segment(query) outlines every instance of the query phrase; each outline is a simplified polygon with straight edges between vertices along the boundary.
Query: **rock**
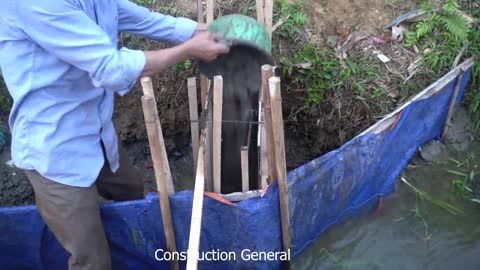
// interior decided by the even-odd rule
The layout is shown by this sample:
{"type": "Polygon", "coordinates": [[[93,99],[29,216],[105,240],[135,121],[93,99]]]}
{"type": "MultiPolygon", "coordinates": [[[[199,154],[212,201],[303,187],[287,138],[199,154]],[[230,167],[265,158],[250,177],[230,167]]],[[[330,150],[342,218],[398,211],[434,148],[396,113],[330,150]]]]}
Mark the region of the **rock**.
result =
{"type": "Polygon", "coordinates": [[[472,120],[467,111],[461,107],[456,108],[451,120],[451,124],[449,127],[445,136],[445,142],[448,147],[451,147],[455,150],[459,152],[463,152],[469,149],[475,139],[474,134],[474,125],[472,120]]]}
{"type": "Polygon", "coordinates": [[[328,47],[333,48],[335,48],[337,44],[337,41],[338,37],[336,36],[328,36],[327,39],[327,43],[328,47]]]}
{"type": "Polygon", "coordinates": [[[422,159],[428,162],[441,163],[447,163],[448,161],[449,154],[446,148],[441,142],[435,140],[421,146],[420,151],[420,155],[422,159]]]}

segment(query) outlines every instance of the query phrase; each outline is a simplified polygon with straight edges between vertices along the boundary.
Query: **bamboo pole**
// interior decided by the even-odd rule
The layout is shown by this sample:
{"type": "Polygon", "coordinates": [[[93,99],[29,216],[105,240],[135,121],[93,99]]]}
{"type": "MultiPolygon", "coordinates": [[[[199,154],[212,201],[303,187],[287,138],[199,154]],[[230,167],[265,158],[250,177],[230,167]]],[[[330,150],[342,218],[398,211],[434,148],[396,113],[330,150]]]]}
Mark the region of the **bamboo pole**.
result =
{"type": "Polygon", "coordinates": [[[188,78],[187,82],[190,117],[191,132],[192,142],[192,146],[194,165],[194,172],[195,170],[198,158],[199,140],[199,132],[198,113],[197,96],[196,77],[191,77],[193,78],[188,78]]]}
{"type": "MultiPolygon", "coordinates": [[[[288,200],[287,179],[284,137],[284,129],[282,113],[281,95],[280,84],[280,79],[277,77],[271,77],[269,80],[272,115],[274,135],[274,140],[276,160],[276,164],[278,179],[279,195],[282,230],[282,234],[283,250],[289,253],[291,248],[290,223],[289,218],[288,200]]],[[[285,268],[290,270],[291,266],[290,261],[286,261],[285,268]]]]}
{"type": "Polygon", "coordinates": [[[158,141],[159,152],[160,156],[157,156],[157,160],[154,159],[152,152],[152,157],[154,164],[155,175],[156,173],[161,171],[164,176],[164,181],[166,184],[168,195],[174,195],[174,188],[167,154],[166,149],[164,142],[163,135],[157,109],[156,104],[152,81],[150,77],[143,77],[141,80],[143,91],[145,96],[149,96],[152,97],[155,104],[155,111],[156,125],[158,136],[154,139],[158,141]],[[155,166],[155,160],[157,164],[155,166]]]}
{"type": "Polygon", "coordinates": [[[274,0],[265,0],[265,11],[264,9],[265,15],[265,26],[267,30],[268,34],[269,32],[270,41],[272,40],[273,26],[273,6],[274,0]]]}
{"type": "Polygon", "coordinates": [[[462,68],[460,68],[459,74],[458,74],[451,98],[450,101],[447,117],[444,126],[441,136],[442,140],[444,140],[447,133],[448,129],[451,124],[450,122],[454,112],[455,105],[458,95],[459,89],[460,91],[462,81],[464,76],[463,76],[466,70],[462,68]]]}
{"type": "Polygon", "coordinates": [[[249,191],[249,173],[248,154],[249,154],[248,150],[248,146],[243,146],[241,149],[241,159],[242,179],[242,192],[246,192],[249,191]]]}
{"type": "Polygon", "coordinates": [[[258,22],[265,26],[265,9],[264,11],[265,0],[256,0],[256,6],[257,18],[258,22]]]}
{"type": "Polygon", "coordinates": [[[268,184],[271,184],[276,177],[277,177],[276,170],[275,152],[272,122],[272,116],[271,103],[269,89],[269,80],[273,75],[273,67],[269,65],[262,65],[262,85],[264,112],[266,144],[267,157],[268,165],[268,179],[267,177],[268,184]]]}
{"type": "Polygon", "coordinates": [[[222,76],[215,76],[214,79],[213,102],[213,185],[213,189],[215,193],[221,193],[221,155],[222,133],[222,117],[223,95],[223,80],[222,76]]]}
{"type": "MultiPolygon", "coordinates": [[[[161,211],[163,225],[167,248],[169,252],[176,252],[176,247],[174,231],[170,207],[169,200],[169,194],[167,190],[166,180],[166,174],[163,170],[165,166],[162,166],[161,144],[163,143],[162,135],[158,133],[159,127],[158,114],[155,101],[153,97],[145,94],[142,98],[142,103],[147,131],[154,166],[157,189],[161,211]]],[[[178,260],[174,258],[170,263],[171,269],[179,270],[178,260]]]]}

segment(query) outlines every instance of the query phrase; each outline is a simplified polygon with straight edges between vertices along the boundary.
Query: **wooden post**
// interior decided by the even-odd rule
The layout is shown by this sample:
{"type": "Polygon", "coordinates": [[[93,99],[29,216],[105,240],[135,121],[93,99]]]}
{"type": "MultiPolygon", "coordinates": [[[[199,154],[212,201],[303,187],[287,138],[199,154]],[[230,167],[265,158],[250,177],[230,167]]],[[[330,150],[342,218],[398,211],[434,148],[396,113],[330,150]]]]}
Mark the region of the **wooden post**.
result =
{"type": "Polygon", "coordinates": [[[454,113],[455,103],[457,99],[459,90],[461,86],[462,80],[464,76],[463,76],[466,70],[462,68],[460,68],[459,74],[458,74],[451,98],[447,117],[444,126],[441,136],[442,140],[445,140],[445,137],[447,133],[448,129],[451,124],[450,121],[453,114],[454,113]]]}
{"type": "Polygon", "coordinates": [[[193,158],[194,164],[194,172],[195,170],[198,158],[199,140],[199,134],[198,111],[197,96],[196,77],[191,77],[193,78],[188,78],[187,82],[188,90],[189,107],[190,115],[190,120],[191,130],[193,158]]]}
{"type": "Polygon", "coordinates": [[[262,86],[263,98],[265,127],[266,145],[267,156],[268,166],[268,184],[271,184],[277,176],[276,172],[276,168],[275,153],[273,132],[272,121],[272,116],[271,103],[269,89],[269,80],[273,75],[273,67],[269,65],[262,65],[262,86]]]}
{"type": "Polygon", "coordinates": [[[259,162],[259,178],[258,187],[261,189],[265,188],[268,184],[267,180],[268,178],[268,160],[267,156],[266,133],[265,127],[264,106],[264,102],[262,97],[259,103],[258,132],[257,143],[259,162]]]}
{"type": "Polygon", "coordinates": [[[265,26],[267,30],[268,34],[269,32],[270,41],[272,40],[273,24],[273,6],[274,0],[265,0],[265,26]]]}
{"type": "Polygon", "coordinates": [[[200,140],[201,142],[199,149],[198,157],[198,161],[196,171],[194,194],[192,211],[191,226],[190,225],[189,243],[187,257],[187,263],[186,270],[196,270],[198,265],[198,259],[201,229],[203,209],[203,204],[205,184],[204,149],[205,151],[205,133],[202,135],[200,140]]]}
{"type": "Polygon", "coordinates": [[[213,22],[214,18],[215,0],[207,0],[207,24],[211,24],[209,23],[213,22]]]}
{"type": "MultiPolygon", "coordinates": [[[[154,166],[157,189],[161,211],[163,225],[167,248],[169,252],[176,252],[176,245],[170,207],[169,200],[169,192],[167,191],[166,176],[164,169],[161,151],[163,142],[162,136],[159,132],[159,126],[158,114],[155,101],[153,97],[145,94],[142,98],[142,103],[149,142],[154,166]]],[[[179,270],[178,260],[173,259],[170,263],[172,269],[179,270]]]]}
{"type": "MultiPolygon", "coordinates": [[[[277,77],[271,77],[269,80],[272,115],[274,135],[274,140],[276,160],[276,164],[278,179],[279,195],[282,230],[282,234],[283,250],[286,252],[290,252],[291,246],[290,225],[288,203],[287,177],[285,153],[284,134],[284,129],[282,113],[281,95],[280,84],[280,79],[277,77]]],[[[291,267],[290,261],[286,261],[286,269],[290,269],[291,267]]]]}
{"type": "Polygon", "coordinates": [[[203,10],[203,0],[197,0],[197,19],[198,23],[204,23],[203,10]]]}
{"type": "Polygon", "coordinates": [[[242,179],[242,192],[245,192],[249,191],[249,172],[248,157],[249,153],[248,150],[248,146],[243,146],[241,149],[241,159],[242,179]]]}
{"type": "Polygon", "coordinates": [[[265,25],[265,12],[264,10],[265,0],[256,0],[256,5],[257,19],[264,27],[265,25]]]}
{"type": "Polygon", "coordinates": [[[222,133],[222,117],[223,95],[223,80],[222,76],[215,76],[214,79],[213,102],[213,185],[213,189],[215,193],[221,193],[221,155],[222,133]]]}
{"type": "Polygon", "coordinates": [[[164,143],[163,134],[156,105],[155,97],[151,77],[143,77],[141,80],[144,95],[152,97],[155,104],[155,115],[157,132],[158,136],[154,138],[157,142],[159,154],[155,157],[152,152],[152,157],[154,165],[155,174],[162,173],[165,180],[164,181],[166,184],[168,195],[174,195],[174,188],[170,169],[165,145],[164,143]]]}

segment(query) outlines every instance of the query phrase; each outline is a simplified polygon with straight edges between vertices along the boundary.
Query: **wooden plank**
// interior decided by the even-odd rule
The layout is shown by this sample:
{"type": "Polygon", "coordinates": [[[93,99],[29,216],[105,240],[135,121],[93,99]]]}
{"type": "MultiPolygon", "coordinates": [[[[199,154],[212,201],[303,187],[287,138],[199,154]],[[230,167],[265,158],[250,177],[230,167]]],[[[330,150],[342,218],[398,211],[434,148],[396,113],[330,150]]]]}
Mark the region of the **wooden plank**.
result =
{"type": "Polygon", "coordinates": [[[207,95],[209,87],[209,81],[207,77],[205,75],[201,74],[200,76],[200,80],[201,94],[200,92],[201,98],[201,105],[202,111],[205,107],[206,99],[207,99],[207,95]]]}
{"type": "Polygon", "coordinates": [[[456,81],[450,101],[447,117],[444,126],[441,136],[442,140],[444,140],[447,133],[448,129],[451,124],[450,121],[452,116],[454,112],[455,105],[461,85],[464,75],[466,71],[465,69],[461,68],[457,78],[456,81]]]}
{"type": "MultiPolygon", "coordinates": [[[[274,135],[274,140],[276,160],[276,164],[278,179],[279,194],[281,218],[282,230],[282,236],[283,250],[289,254],[291,247],[290,222],[289,218],[288,199],[286,161],[285,153],[284,130],[281,99],[280,80],[278,77],[271,77],[269,80],[272,115],[274,135]]],[[[290,270],[291,266],[290,261],[285,261],[285,268],[290,270]]]]}
{"type": "Polygon", "coordinates": [[[266,147],[268,167],[268,176],[267,178],[268,184],[271,184],[277,176],[276,171],[276,167],[275,154],[273,133],[271,103],[269,89],[269,80],[273,75],[273,67],[269,65],[263,65],[261,69],[262,69],[262,86],[264,111],[265,127],[266,147]]]}
{"type": "Polygon", "coordinates": [[[208,100],[207,98],[205,111],[207,109],[206,120],[206,137],[205,148],[204,152],[205,152],[204,162],[205,170],[206,186],[206,190],[212,192],[214,191],[213,170],[213,107],[211,103],[214,100],[208,100]]]}
{"type": "Polygon", "coordinates": [[[249,191],[249,173],[248,154],[249,156],[248,146],[243,146],[241,149],[241,160],[242,180],[242,192],[246,192],[249,191]]]}
{"type": "MultiPolygon", "coordinates": [[[[166,178],[166,174],[164,170],[162,153],[162,147],[163,141],[162,136],[159,132],[159,124],[157,108],[154,97],[145,94],[142,98],[142,103],[149,142],[154,166],[157,189],[161,211],[162,219],[168,252],[176,252],[176,245],[173,225],[169,201],[169,192],[167,191],[166,178]]],[[[170,261],[171,269],[179,269],[178,260],[174,259],[170,261]]]]}
{"type": "Polygon", "coordinates": [[[200,140],[201,142],[199,149],[198,158],[195,181],[194,195],[193,199],[192,214],[190,229],[188,250],[187,257],[187,263],[186,270],[196,270],[198,265],[198,259],[200,240],[203,209],[203,205],[205,185],[204,157],[205,143],[205,133],[202,135],[200,140]]]}
{"type": "Polygon", "coordinates": [[[265,0],[256,0],[256,4],[257,20],[260,23],[264,26],[265,26],[265,9],[264,11],[265,0]]]}
{"type": "Polygon", "coordinates": [[[266,134],[265,125],[264,108],[264,104],[261,100],[259,103],[258,133],[257,144],[259,160],[259,179],[258,188],[265,188],[269,182],[267,182],[268,176],[268,160],[267,155],[266,134]]]}
{"type": "Polygon", "coordinates": [[[265,0],[265,11],[264,9],[265,15],[265,26],[267,30],[268,34],[269,32],[270,41],[272,40],[273,26],[273,6],[274,0],[265,0]]]}
{"type": "Polygon", "coordinates": [[[214,19],[215,1],[216,0],[207,0],[207,24],[208,24],[212,23],[214,19]]]}
{"type": "Polygon", "coordinates": [[[441,78],[433,83],[422,91],[416,95],[411,98],[392,112],[370,127],[356,137],[362,136],[368,134],[377,134],[382,132],[389,128],[394,121],[398,114],[411,104],[420,100],[425,99],[441,91],[453,80],[457,77],[460,71],[458,71],[462,68],[466,70],[473,66],[474,62],[474,58],[473,57],[466,60],[455,69],[451,71],[441,78]]]}
{"type": "MultiPolygon", "coordinates": [[[[153,87],[152,81],[150,77],[143,77],[141,80],[142,87],[145,96],[149,96],[152,97],[155,103],[155,110],[156,126],[158,135],[157,140],[159,140],[158,145],[159,145],[159,149],[161,156],[157,158],[157,163],[164,168],[161,169],[155,166],[155,160],[153,160],[154,166],[155,174],[158,171],[162,171],[165,178],[165,182],[167,186],[167,191],[169,195],[174,195],[174,187],[173,183],[165,145],[164,142],[163,134],[156,105],[155,97],[153,87]]],[[[153,153],[151,158],[153,159],[153,153]]]]}
{"type": "Polygon", "coordinates": [[[221,155],[222,133],[222,118],[223,96],[223,80],[222,76],[215,76],[214,79],[213,102],[213,189],[215,193],[221,193],[221,155]]]}
{"type": "Polygon", "coordinates": [[[203,10],[203,0],[197,0],[197,19],[198,23],[204,23],[203,10]]]}
{"type": "MultiPolygon", "coordinates": [[[[206,161],[208,157],[208,130],[212,128],[206,123],[202,129],[200,137],[200,144],[198,154],[198,161],[196,170],[194,194],[192,210],[192,216],[190,230],[186,270],[196,270],[198,265],[198,259],[200,239],[202,219],[204,191],[209,189],[205,187],[208,182],[206,175],[208,167],[206,161]]],[[[207,98],[204,110],[208,110],[210,113],[212,106],[207,98]]]]}
{"type": "Polygon", "coordinates": [[[191,130],[192,146],[194,166],[194,172],[196,167],[198,158],[199,140],[199,136],[200,136],[199,132],[198,113],[197,95],[196,78],[192,77],[187,79],[188,97],[189,102],[190,122],[191,130]]]}

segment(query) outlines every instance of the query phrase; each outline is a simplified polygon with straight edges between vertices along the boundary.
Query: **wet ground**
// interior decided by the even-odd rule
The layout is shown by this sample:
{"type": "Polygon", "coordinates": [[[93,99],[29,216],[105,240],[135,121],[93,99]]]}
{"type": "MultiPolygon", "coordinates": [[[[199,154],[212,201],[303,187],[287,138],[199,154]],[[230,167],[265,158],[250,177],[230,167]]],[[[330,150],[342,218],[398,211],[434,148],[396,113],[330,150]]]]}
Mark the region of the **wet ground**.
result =
{"type": "Polygon", "coordinates": [[[294,261],[294,269],[421,269],[480,269],[480,204],[461,197],[461,194],[480,198],[478,186],[480,179],[480,141],[467,139],[473,135],[468,129],[471,125],[462,110],[456,116],[455,124],[447,137],[449,139],[446,145],[431,142],[421,147],[400,176],[416,187],[421,189],[436,199],[458,208],[463,214],[454,215],[429,201],[423,200],[408,186],[400,180],[397,182],[395,194],[382,199],[383,205],[369,213],[350,220],[343,224],[335,226],[321,236],[294,261]],[[459,183],[466,178],[462,173],[473,179],[466,182],[474,194],[458,187],[459,183]],[[457,140],[464,136],[462,141],[457,140]],[[453,187],[457,182],[457,188],[453,187]]]}

